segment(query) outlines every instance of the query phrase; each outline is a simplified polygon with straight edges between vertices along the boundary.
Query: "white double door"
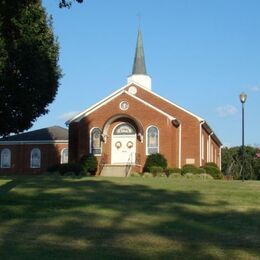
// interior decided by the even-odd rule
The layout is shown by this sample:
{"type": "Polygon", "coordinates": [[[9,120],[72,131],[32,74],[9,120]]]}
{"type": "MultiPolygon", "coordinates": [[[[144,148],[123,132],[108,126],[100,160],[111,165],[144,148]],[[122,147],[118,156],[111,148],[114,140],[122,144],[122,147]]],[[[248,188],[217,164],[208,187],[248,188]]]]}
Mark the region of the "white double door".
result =
{"type": "Polygon", "coordinates": [[[135,163],[136,153],[136,135],[113,135],[112,141],[111,146],[112,144],[112,164],[133,164],[135,163]]]}

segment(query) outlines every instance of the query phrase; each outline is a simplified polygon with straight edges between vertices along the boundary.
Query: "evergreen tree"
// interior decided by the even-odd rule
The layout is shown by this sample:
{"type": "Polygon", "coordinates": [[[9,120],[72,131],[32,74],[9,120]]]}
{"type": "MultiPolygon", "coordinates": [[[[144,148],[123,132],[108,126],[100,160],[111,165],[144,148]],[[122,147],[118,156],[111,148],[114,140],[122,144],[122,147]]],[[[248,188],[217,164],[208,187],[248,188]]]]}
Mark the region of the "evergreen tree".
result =
{"type": "Polygon", "coordinates": [[[31,127],[33,122],[40,116],[48,112],[47,106],[53,101],[56,95],[61,75],[60,69],[58,65],[59,49],[57,41],[54,37],[50,18],[48,18],[40,0],[0,0],[0,136],[23,131],[31,127]]]}

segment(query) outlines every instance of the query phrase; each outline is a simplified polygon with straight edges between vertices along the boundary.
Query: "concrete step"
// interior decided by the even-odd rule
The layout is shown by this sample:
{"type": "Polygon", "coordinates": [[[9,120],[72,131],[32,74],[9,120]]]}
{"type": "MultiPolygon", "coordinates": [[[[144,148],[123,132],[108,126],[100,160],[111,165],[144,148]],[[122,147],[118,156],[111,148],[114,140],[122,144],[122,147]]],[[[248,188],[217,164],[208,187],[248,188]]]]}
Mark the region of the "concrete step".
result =
{"type": "Polygon", "coordinates": [[[100,176],[111,177],[127,177],[128,172],[129,170],[129,166],[125,165],[105,165],[102,170],[100,176]]]}

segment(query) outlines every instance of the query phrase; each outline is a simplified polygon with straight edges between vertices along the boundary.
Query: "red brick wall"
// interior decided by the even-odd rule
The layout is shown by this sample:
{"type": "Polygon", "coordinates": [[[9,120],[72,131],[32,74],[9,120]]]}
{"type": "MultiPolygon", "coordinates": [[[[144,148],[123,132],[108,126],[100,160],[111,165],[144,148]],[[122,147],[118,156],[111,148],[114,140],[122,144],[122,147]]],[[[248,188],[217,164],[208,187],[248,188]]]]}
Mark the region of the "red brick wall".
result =
{"type": "MultiPolygon", "coordinates": [[[[107,162],[111,164],[111,139],[113,127],[120,122],[129,121],[128,115],[140,122],[143,128],[144,134],[143,144],[137,140],[137,153],[140,154],[140,163],[143,167],[146,159],[146,131],[149,126],[154,125],[159,129],[159,139],[160,147],[159,152],[166,156],[169,167],[179,167],[179,135],[180,127],[176,127],[170,122],[169,118],[125,93],[121,94],[85,117],[81,119],[79,123],[72,123],[69,128],[70,136],[69,140],[70,144],[70,161],[78,161],[82,155],[89,153],[89,142],[90,132],[93,127],[98,127],[103,131],[106,121],[110,118],[117,115],[123,115],[120,119],[114,122],[109,125],[107,142],[102,144],[102,152],[107,155],[107,162]],[[129,105],[129,109],[125,111],[120,110],[119,105],[121,101],[128,101],[129,105]]],[[[200,130],[200,123],[198,119],[189,113],[174,105],[158,97],[151,92],[138,87],[136,96],[157,108],[174,117],[181,123],[181,166],[187,163],[186,159],[194,159],[196,166],[200,166],[200,144],[201,138],[200,134],[204,134],[204,160],[202,160],[202,166],[207,160],[207,141],[209,134],[203,129],[200,130]]],[[[219,147],[217,143],[211,139],[213,145],[217,155],[216,162],[219,162],[219,147]]]]}
{"type": "Polygon", "coordinates": [[[5,145],[0,145],[0,150],[6,148],[10,149],[11,153],[11,168],[0,168],[0,175],[17,174],[38,174],[42,172],[46,171],[49,166],[60,163],[61,157],[61,152],[64,148],[68,148],[68,144],[60,144],[56,143],[57,144],[27,144],[5,145]],[[41,168],[35,169],[30,168],[31,150],[34,148],[39,148],[41,152],[41,168]]]}

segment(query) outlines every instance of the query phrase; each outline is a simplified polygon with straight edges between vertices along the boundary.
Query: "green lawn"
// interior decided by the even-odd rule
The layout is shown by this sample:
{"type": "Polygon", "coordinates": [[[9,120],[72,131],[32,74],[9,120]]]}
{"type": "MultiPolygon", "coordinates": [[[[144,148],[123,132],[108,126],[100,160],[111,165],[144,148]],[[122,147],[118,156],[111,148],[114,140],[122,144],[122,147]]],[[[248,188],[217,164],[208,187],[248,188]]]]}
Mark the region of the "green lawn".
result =
{"type": "Polygon", "coordinates": [[[149,258],[162,259],[174,259],[178,258],[189,259],[260,259],[260,182],[248,181],[243,183],[239,181],[211,181],[156,178],[59,178],[41,177],[0,178],[0,259],[87,259],[91,258],[102,259],[145,259],[149,258]]]}

